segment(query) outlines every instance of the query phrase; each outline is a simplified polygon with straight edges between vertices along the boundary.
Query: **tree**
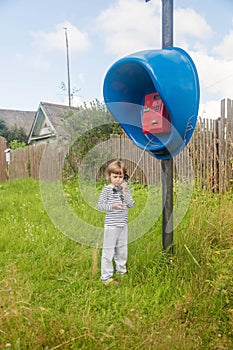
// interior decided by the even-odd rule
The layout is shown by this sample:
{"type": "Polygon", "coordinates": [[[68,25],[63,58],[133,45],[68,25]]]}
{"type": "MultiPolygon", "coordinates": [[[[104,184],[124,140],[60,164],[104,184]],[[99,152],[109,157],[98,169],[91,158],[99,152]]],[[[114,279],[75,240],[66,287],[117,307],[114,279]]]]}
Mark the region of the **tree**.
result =
{"type": "Polygon", "coordinates": [[[15,140],[21,143],[26,143],[27,141],[27,135],[25,131],[22,127],[18,127],[15,125],[11,128],[9,128],[9,131],[7,141],[10,142],[15,140]]]}
{"type": "Polygon", "coordinates": [[[83,156],[94,146],[101,140],[103,141],[109,139],[111,134],[117,134],[119,135],[123,133],[121,128],[118,123],[116,123],[104,104],[99,102],[100,101],[96,100],[91,102],[89,106],[86,104],[80,107],[78,112],[69,111],[65,114],[63,126],[69,133],[73,142],[78,143],[79,149],[80,154],[83,156]]]}
{"type": "MultiPolygon", "coordinates": [[[[71,166],[74,171],[76,171],[78,166],[83,158],[87,155],[90,150],[101,141],[109,139],[111,134],[122,134],[123,132],[119,124],[115,122],[115,121],[107,109],[105,105],[96,100],[87,105],[87,103],[80,107],[78,112],[74,112],[71,110],[66,113],[64,119],[64,128],[70,133],[72,145],[69,160],[71,166]]],[[[101,154],[96,154],[96,157],[92,157],[89,164],[90,168],[101,158],[101,154]]]]}
{"type": "Polygon", "coordinates": [[[16,148],[21,147],[23,147],[20,145],[25,145],[27,142],[27,135],[24,129],[25,128],[19,127],[16,125],[10,128],[8,128],[5,121],[0,119],[0,136],[2,136],[6,139],[8,144],[10,145],[14,140],[15,142],[15,146],[17,143],[18,147],[16,148]]]}
{"type": "Polygon", "coordinates": [[[1,136],[7,139],[8,133],[8,129],[6,125],[5,121],[0,119],[0,136],[1,136]]]}

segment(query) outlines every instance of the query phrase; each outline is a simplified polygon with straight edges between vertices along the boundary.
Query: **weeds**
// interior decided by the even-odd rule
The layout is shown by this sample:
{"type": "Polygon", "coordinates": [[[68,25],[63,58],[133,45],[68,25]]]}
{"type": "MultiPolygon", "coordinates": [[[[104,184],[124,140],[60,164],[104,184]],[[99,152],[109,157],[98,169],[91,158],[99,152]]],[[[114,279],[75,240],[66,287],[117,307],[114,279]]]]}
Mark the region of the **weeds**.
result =
{"type": "MultiPolygon", "coordinates": [[[[198,191],[193,195],[188,212],[174,233],[175,255],[168,259],[161,248],[161,217],[144,236],[129,245],[128,276],[122,279],[119,287],[102,285],[99,274],[101,250],[83,246],[69,239],[56,229],[45,212],[40,196],[38,182],[34,180],[19,180],[0,185],[1,238],[0,243],[1,258],[0,263],[0,349],[27,350],[84,349],[93,350],[97,349],[194,350],[233,349],[233,283],[232,279],[233,235],[233,212],[232,195],[228,194],[221,196],[198,191]]],[[[135,187],[134,195],[137,206],[131,215],[132,219],[144,206],[146,195],[146,187],[135,187]]],[[[79,192],[75,188],[75,184],[65,184],[65,190],[74,209],[78,211],[79,192]]],[[[102,225],[103,217],[92,209],[93,220],[102,225]]],[[[88,221],[88,206],[80,208],[88,221]]]]}

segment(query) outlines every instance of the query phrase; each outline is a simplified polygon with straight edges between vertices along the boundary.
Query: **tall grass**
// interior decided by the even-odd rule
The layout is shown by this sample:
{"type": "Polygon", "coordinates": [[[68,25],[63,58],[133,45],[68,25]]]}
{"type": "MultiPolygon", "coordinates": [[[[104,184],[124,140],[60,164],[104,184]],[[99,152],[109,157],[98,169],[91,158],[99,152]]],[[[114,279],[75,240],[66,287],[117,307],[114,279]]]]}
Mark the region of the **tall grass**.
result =
{"type": "MultiPolygon", "coordinates": [[[[175,253],[172,258],[163,253],[161,247],[161,219],[156,223],[153,228],[142,237],[129,245],[128,276],[122,279],[119,287],[111,286],[106,287],[101,283],[99,274],[101,250],[96,251],[90,247],[80,245],[66,237],[54,227],[46,213],[41,200],[38,181],[33,180],[20,180],[0,184],[0,213],[1,217],[0,248],[0,349],[30,350],[45,349],[49,350],[62,349],[117,349],[196,350],[233,349],[233,289],[232,268],[233,246],[233,194],[215,195],[196,190],[193,195],[188,212],[182,222],[174,232],[175,253]]],[[[145,203],[146,188],[135,186],[134,197],[137,204],[130,215],[134,216],[145,203]]],[[[80,199],[73,183],[64,186],[75,209],[80,199]]],[[[102,225],[103,217],[100,215],[98,219],[102,225]]]]}

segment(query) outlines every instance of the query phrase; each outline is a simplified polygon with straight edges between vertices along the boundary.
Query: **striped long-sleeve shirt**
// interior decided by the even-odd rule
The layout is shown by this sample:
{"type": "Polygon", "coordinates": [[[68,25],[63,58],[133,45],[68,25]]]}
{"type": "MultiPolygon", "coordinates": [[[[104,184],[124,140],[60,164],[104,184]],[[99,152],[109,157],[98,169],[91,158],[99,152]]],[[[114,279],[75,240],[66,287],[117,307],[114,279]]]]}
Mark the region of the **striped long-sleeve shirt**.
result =
{"type": "Polygon", "coordinates": [[[102,211],[106,211],[105,221],[105,225],[108,226],[124,226],[128,221],[128,208],[132,208],[134,205],[134,201],[130,193],[130,191],[127,187],[123,198],[123,202],[126,206],[122,209],[114,209],[113,210],[112,205],[116,203],[122,204],[122,197],[121,199],[122,194],[113,190],[113,186],[112,185],[108,185],[103,187],[103,189],[100,195],[98,203],[97,208],[102,211]]]}

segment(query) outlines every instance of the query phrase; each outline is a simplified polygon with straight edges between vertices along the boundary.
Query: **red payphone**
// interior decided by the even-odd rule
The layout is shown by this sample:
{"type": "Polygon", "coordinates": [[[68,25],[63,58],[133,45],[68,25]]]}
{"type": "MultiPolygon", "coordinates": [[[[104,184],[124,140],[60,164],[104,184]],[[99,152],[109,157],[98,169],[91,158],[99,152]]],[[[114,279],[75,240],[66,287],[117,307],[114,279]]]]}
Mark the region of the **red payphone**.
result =
{"type": "Polygon", "coordinates": [[[142,119],[142,130],[144,134],[169,133],[171,130],[171,125],[170,118],[168,112],[165,107],[163,102],[157,92],[153,92],[155,93],[148,94],[145,96],[144,109],[142,119]]]}

